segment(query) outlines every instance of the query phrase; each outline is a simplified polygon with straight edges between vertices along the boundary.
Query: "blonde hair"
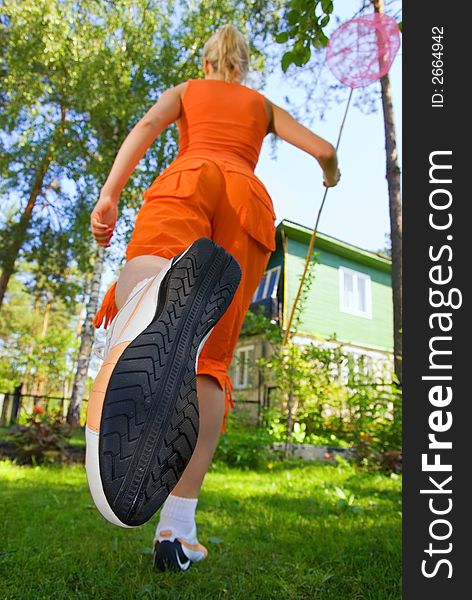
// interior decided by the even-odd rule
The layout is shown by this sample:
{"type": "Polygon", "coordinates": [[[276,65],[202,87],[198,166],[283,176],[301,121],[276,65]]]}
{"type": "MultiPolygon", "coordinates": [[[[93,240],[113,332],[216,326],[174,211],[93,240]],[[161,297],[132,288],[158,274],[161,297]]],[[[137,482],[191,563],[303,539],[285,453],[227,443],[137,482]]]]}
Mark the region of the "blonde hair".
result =
{"type": "Polygon", "coordinates": [[[203,50],[203,59],[209,61],[215,71],[222,75],[223,79],[231,82],[243,79],[247,74],[249,70],[249,47],[243,35],[231,24],[227,24],[222,27],[214,34],[209,39],[205,44],[203,50]]]}

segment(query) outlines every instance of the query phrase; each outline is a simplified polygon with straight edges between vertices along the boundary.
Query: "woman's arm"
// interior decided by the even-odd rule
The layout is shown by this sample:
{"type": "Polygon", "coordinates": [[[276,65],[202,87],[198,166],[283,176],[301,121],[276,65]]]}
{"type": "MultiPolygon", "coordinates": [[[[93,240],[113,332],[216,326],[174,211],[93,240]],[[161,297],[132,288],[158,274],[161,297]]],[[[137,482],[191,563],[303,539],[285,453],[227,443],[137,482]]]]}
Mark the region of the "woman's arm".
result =
{"type": "Polygon", "coordinates": [[[135,167],[158,135],[170,124],[179,118],[181,107],[181,98],[182,88],[187,83],[183,83],[162,93],[158,100],[133,128],[124,141],[120,148],[106,182],[102,190],[102,194],[107,196],[118,197],[124,187],[135,167]]]}
{"type": "Polygon", "coordinates": [[[272,108],[272,132],[291,144],[306,152],[312,156],[319,162],[324,174],[324,185],[330,187],[334,186],[338,183],[340,176],[340,172],[338,168],[337,154],[333,145],[326,140],[312,132],[297,121],[286,111],[277,105],[270,103],[272,108]]]}
{"type": "Polygon", "coordinates": [[[170,124],[179,118],[181,109],[181,98],[187,84],[185,82],[163,92],[159,99],[140,120],[134,127],[123,142],[117,154],[111,170],[105,183],[101,190],[99,199],[91,215],[91,227],[94,238],[102,246],[107,246],[114,228],[117,218],[117,205],[120,194],[134,169],[157,136],[170,124]]]}

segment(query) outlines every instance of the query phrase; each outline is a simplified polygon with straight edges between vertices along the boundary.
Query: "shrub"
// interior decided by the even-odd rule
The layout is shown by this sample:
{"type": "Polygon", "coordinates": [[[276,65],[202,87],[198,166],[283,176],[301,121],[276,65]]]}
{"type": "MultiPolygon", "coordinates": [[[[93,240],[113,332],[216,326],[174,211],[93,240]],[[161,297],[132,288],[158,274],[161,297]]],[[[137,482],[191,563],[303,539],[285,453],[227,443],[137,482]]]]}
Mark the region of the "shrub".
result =
{"type": "Polygon", "coordinates": [[[227,417],[227,432],[221,436],[214,458],[214,463],[221,463],[231,466],[237,466],[246,469],[259,469],[265,467],[269,461],[274,459],[270,446],[272,441],[272,437],[266,427],[256,427],[252,420],[240,409],[234,413],[230,413],[227,417]]]}
{"type": "Polygon", "coordinates": [[[383,448],[382,440],[370,434],[362,434],[360,441],[355,444],[353,448],[353,458],[358,464],[371,470],[381,470],[398,473],[402,471],[402,450],[387,450],[383,448]]]}
{"type": "Polygon", "coordinates": [[[24,424],[16,425],[9,434],[17,448],[19,453],[19,461],[27,464],[64,462],[67,458],[65,448],[71,436],[71,428],[67,423],[56,417],[51,417],[45,414],[41,414],[35,411],[33,415],[26,420],[24,424]]]}
{"type": "Polygon", "coordinates": [[[275,441],[284,442],[288,439],[292,443],[309,443],[334,447],[353,447],[358,464],[367,467],[400,470],[402,441],[401,390],[395,383],[394,375],[387,370],[370,364],[367,356],[354,356],[339,346],[330,348],[313,344],[302,346],[292,345],[277,351],[269,359],[260,359],[259,364],[277,385],[271,397],[275,400],[274,405],[265,415],[265,422],[275,441]]]}

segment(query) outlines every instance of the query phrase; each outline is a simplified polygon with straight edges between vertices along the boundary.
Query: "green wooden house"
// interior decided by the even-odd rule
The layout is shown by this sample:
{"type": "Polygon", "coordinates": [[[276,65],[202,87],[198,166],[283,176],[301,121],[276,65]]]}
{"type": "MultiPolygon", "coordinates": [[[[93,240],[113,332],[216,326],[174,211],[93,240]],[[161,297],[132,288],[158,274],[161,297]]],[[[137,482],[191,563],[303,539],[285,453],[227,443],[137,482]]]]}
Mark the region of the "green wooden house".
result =
{"type": "MultiPolygon", "coordinates": [[[[304,307],[300,327],[294,339],[296,343],[341,344],[346,351],[366,356],[376,368],[381,370],[393,365],[393,315],[390,260],[381,254],[367,251],[324,234],[318,233],[315,248],[317,260],[314,270],[314,280],[304,307]]],[[[284,219],[277,227],[276,248],[271,257],[265,274],[253,297],[251,308],[262,307],[268,317],[286,327],[304,265],[312,230],[284,219]]],[[[235,351],[231,372],[236,400],[253,405],[254,409],[268,404],[268,397],[272,389],[271,382],[263,381],[253,365],[258,357],[269,355],[272,350],[264,335],[251,336],[245,335],[244,328],[235,351]]]]}

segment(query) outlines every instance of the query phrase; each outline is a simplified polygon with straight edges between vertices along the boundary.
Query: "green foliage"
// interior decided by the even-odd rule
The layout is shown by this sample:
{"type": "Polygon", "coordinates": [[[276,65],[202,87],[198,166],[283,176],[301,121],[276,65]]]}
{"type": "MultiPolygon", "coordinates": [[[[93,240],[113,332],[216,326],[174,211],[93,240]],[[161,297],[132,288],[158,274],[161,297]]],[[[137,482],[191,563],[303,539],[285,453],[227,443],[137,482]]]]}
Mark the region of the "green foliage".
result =
{"type": "Polygon", "coordinates": [[[247,311],[244,321],[241,334],[243,336],[253,336],[263,334],[270,343],[279,345],[281,342],[283,333],[278,323],[268,319],[264,312],[264,307],[256,305],[256,306],[247,311]]]}
{"type": "Polygon", "coordinates": [[[71,378],[74,368],[73,360],[78,346],[77,331],[78,315],[70,310],[60,298],[52,300],[34,299],[25,286],[18,278],[12,278],[9,290],[9,300],[2,308],[2,319],[0,319],[0,392],[12,392],[16,386],[28,379],[30,388],[42,382],[42,394],[57,395],[62,396],[64,391],[64,382],[71,378]]]}
{"type": "MultiPolygon", "coordinates": [[[[0,24],[2,36],[6,42],[3,57],[2,89],[5,96],[0,122],[0,130],[8,133],[3,144],[0,171],[4,184],[1,191],[19,197],[18,212],[30,199],[34,202],[33,221],[26,224],[31,238],[35,239],[42,222],[57,221],[56,229],[69,228],[79,261],[93,249],[88,223],[90,211],[106,178],[119,146],[138,119],[142,117],[158,94],[178,81],[178,47],[170,42],[172,5],[158,0],[136,0],[132,5],[126,0],[92,3],[87,0],[49,0],[39,3],[29,0],[19,3],[11,0],[3,3],[5,18],[0,24]]],[[[147,172],[136,168],[122,195],[124,206],[135,206],[140,202],[142,191],[155,176],[157,157],[162,168],[175,155],[175,129],[155,142],[144,160],[148,166],[147,172]]],[[[4,229],[9,238],[17,234],[19,218],[4,229]]],[[[81,260],[81,267],[86,268],[87,261],[81,260]]]]}
{"type": "Polygon", "coordinates": [[[25,424],[15,426],[9,434],[13,443],[18,447],[20,463],[31,463],[33,464],[62,462],[66,460],[65,447],[71,436],[71,430],[69,425],[59,418],[46,415],[35,412],[31,417],[27,419],[25,424]]]}
{"type": "Polygon", "coordinates": [[[356,357],[339,346],[327,347],[312,343],[304,346],[292,344],[267,359],[260,359],[261,366],[269,372],[279,387],[276,393],[279,409],[272,408],[266,418],[276,439],[282,442],[287,436],[287,395],[291,385],[294,398],[294,423],[290,438],[296,443],[314,443],[324,440],[329,446],[363,444],[369,435],[370,445],[381,453],[401,449],[401,395],[388,370],[383,368],[380,376],[373,371],[373,367],[363,355],[356,357]]]}
{"type": "MultiPolygon", "coordinates": [[[[337,344],[315,343],[297,344],[290,341],[284,346],[280,345],[281,332],[279,327],[274,344],[275,351],[270,357],[258,359],[257,363],[262,372],[263,379],[273,381],[276,385],[273,405],[263,414],[263,420],[273,441],[322,445],[333,447],[354,447],[356,458],[361,465],[375,468],[379,466],[398,470],[402,444],[401,421],[401,393],[390,367],[384,364],[373,364],[366,355],[355,355],[337,344]]],[[[309,268],[294,318],[292,335],[296,333],[315,275],[315,260],[309,268]]],[[[269,320],[263,315],[252,315],[249,322],[256,333],[269,330],[269,320]]]]}
{"type": "Polygon", "coordinates": [[[329,40],[324,31],[329,22],[334,7],[332,0],[292,0],[286,4],[281,25],[282,29],[275,35],[275,41],[280,44],[290,43],[290,48],[283,54],[281,65],[284,73],[293,64],[300,67],[306,64],[311,59],[311,48],[318,50],[325,47],[329,40]]]}
{"type": "Polygon", "coordinates": [[[252,419],[240,409],[236,413],[230,413],[227,417],[227,431],[221,437],[214,456],[214,462],[217,468],[218,463],[222,463],[230,466],[237,466],[244,469],[260,469],[267,466],[268,461],[273,460],[274,456],[270,449],[270,445],[272,441],[272,437],[267,429],[263,427],[255,427],[253,419],[252,419]]]}
{"type": "Polygon", "coordinates": [[[31,309],[31,300],[20,281],[13,279],[10,286],[11,292],[15,299],[14,303],[4,305],[0,322],[0,391],[5,392],[13,392],[14,388],[21,382],[23,373],[27,362],[28,348],[31,342],[33,325],[36,320],[31,309]]]}
{"type": "MultiPolygon", "coordinates": [[[[345,448],[350,447],[349,442],[344,439],[338,437],[333,433],[326,432],[322,434],[317,434],[313,433],[307,434],[307,422],[295,421],[291,438],[293,443],[300,444],[310,444],[318,446],[324,446],[336,448],[345,448]]],[[[265,411],[265,420],[268,424],[269,433],[274,442],[285,442],[287,437],[287,426],[286,417],[279,409],[270,408],[265,411]]]]}
{"type": "MultiPolygon", "coordinates": [[[[330,22],[334,8],[333,0],[290,0],[286,5],[279,29],[274,38],[277,43],[282,44],[290,43],[289,49],[285,51],[281,61],[282,69],[285,73],[292,64],[301,67],[308,63],[311,57],[311,48],[319,50],[327,46],[329,39],[325,32],[325,28],[330,22]]],[[[402,33],[402,20],[397,25],[402,33]]]]}
{"type": "Polygon", "coordinates": [[[50,225],[38,229],[36,238],[25,253],[25,261],[19,266],[27,275],[28,279],[27,286],[35,297],[48,298],[52,297],[61,299],[69,310],[74,310],[81,295],[84,278],[84,273],[77,270],[76,249],[70,231],[66,228],[55,231],[50,225]]]}

